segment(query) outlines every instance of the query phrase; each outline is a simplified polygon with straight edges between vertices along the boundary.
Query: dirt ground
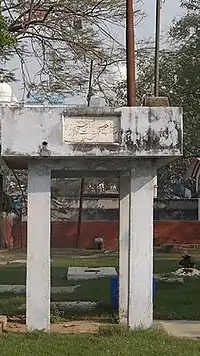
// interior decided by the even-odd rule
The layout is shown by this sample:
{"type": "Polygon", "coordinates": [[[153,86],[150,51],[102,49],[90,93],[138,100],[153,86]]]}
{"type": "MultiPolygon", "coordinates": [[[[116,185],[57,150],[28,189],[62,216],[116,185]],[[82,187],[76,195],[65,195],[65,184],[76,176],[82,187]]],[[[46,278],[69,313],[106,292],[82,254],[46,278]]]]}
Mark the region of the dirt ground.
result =
{"type": "MultiPolygon", "coordinates": [[[[51,332],[60,333],[98,333],[100,325],[102,324],[90,321],[74,321],[72,322],[67,322],[51,324],[51,328],[50,330],[51,332]]],[[[11,318],[7,323],[7,325],[3,332],[11,332],[16,333],[20,332],[25,333],[26,331],[25,319],[11,318]]]]}

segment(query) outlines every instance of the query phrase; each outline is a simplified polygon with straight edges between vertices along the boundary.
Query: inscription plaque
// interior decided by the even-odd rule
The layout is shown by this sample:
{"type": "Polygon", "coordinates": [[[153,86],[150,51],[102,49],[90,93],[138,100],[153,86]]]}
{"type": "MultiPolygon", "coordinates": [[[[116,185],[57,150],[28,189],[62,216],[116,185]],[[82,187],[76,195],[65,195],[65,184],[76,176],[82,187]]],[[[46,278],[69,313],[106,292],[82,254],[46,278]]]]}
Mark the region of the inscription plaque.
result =
{"type": "Polygon", "coordinates": [[[62,121],[63,131],[63,141],[71,143],[103,144],[110,143],[119,143],[119,117],[64,117],[62,121]]]}

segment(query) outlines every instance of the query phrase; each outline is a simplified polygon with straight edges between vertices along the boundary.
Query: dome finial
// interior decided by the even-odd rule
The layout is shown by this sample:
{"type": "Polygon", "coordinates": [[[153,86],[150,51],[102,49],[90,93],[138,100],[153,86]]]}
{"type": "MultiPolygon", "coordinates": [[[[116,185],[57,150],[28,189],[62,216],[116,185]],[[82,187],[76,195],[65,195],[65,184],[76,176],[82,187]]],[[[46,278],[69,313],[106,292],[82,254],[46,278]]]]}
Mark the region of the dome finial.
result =
{"type": "Polygon", "coordinates": [[[2,80],[2,73],[0,76],[0,104],[8,104],[12,102],[12,90],[9,84],[3,81],[2,80]]]}

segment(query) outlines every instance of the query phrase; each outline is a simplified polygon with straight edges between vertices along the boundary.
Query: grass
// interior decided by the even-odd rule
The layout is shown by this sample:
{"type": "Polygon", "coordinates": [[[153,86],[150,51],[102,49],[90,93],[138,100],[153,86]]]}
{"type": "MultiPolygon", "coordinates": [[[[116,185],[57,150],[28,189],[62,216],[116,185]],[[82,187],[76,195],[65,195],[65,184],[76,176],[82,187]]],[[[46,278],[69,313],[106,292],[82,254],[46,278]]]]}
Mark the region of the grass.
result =
{"type": "Polygon", "coordinates": [[[16,265],[12,264],[14,265],[9,265],[1,266],[0,269],[0,284],[18,284],[22,285],[25,284],[26,278],[26,270],[25,266],[17,264],[18,265],[16,265]]]}
{"type": "MultiPolygon", "coordinates": [[[[96,302],[100,301],[100,302],[104,304],[108,303],[110,297],[109,288],[109,279],[107,278],[102,278],[100,279],[76,281],[76,284],[81,286],[80,287],[76,289],[74,293],[71,294],[67,293],[62,293],[59,295],[53,295],[53,301],[62,300],[66,300],[75,301],[79,300],[82,301],[86,301],[90,300],[96,302]]],[[[75,282],[71,281],[65,281],[70,285],[71,285],[75,282]]]]}
{"type": "MultiPolygon", "coordinates": [[[[116,321],[116,314],[111,307],[109,287],[109,279],[104,278],[96,280],[84,280],[75,282],[66,280],[65,275],[69,266],[91,267],[110,266],[117,267],[117,257],[111,257],[103,256],[94,259],[88,258],[84,259],[62,256],[53,258],[52,269],[52,286],[65,286],[75,284],[80,284],[81,288],[77,288],[75,292],[71,294],[67,293],[62,293],[58,295],[52,295],[52,301],[96,301],[100,304],[95,311],[86,315],[82,315],[79,311],[63,313],[55,309],[52,313],[59,317],[59,315],[67,319],[74,318],[87,318],[116,321]]],[[[188,279],[184,284],[176,283],[157,282],[156,295],[154,302],[154,319],[175,319],[200,320],[199,296],[200,294],[200,279],[188,279]]],[[[24,265],[14,265],[10,264],[0,268],[0,284],[25,284],[25,278],[26,270],[24,265]]],[[[23,312],[19,310],[19,305],[25,304],[25,295],[16,295],[5,293],[0,295],[0,313],[10,315],[18,315],[23,312]]],[[[170,272],[176,269],[179,255],[169,254],[155,256],[157,257],[154,260],[154,273],[163,273],[170,272]]],[[[195,260],[198,262],[196,256],[195,260]]]]}
{"type": "MultiPolygon", "coordinates": [[[[77,285],[81,285],[81,287],[76,289],[75,293],[67,293],[55,294],[51,296],[51,301],[55,302],[60,301],[94,301],[99,302],[100,305],[93,311],[88,313],[87,314],[78,310],[64,312],[54,308],[52,311],[52,320],[59,320],[60,317],[68,320],[75,319],[89,319],[116,322],[116,314],[110,305],[109,278],[103,278],[98,280],[68,281],[65,277],[68,266],[76,266],[85,267],[89,266],[93,267],[106,266],[112,266],[117,264],[117,259],[104,257],[99,259],[65,259],[55,259],[52,265],[52,271],[51,276],[52,282],[52,286],[66,286],[75,284],[77,285]]],[[[25,303],[25,294],[18,295],[14,295],[11,293],[0,293],[0,314],[13,315],[18,316],[25,313],[25,309],[18,308],[25,303]]],[[[14,265],[10,264],[0,268],[0,284],[25,284],[26,272],[26,267],[23,265],[14,265]]]]}
{"type": "Polygon", "coordinates": [[[176,260],[174,257],[170,259],[162,258],[164,259],[158,258],[159,259],[155,258],[154,261],[154,273],[157,274],[166,273],[171,272],[177,269],[178,263],[178,257],[176,260]]]}
{"type": "MultiPolygon", "coordinates": [[[[68,285],[73,283],[71,281],[70,283],[63,277],[67,274],[67,269],[69,266],[74,267],[105,267],[103,266],[110,267],[114,267],[118,268],[118,259],[115,257],[104,257],[92,259],[69,258],[69,259],[64,256],[63,258],[58,258],[53,260],[52,266],[51,275],[52,286],[63,286],[68,285]]],[[[13,264],[8,264],[0,267],[0,284],[25,284],[26,278],[26,269],[25,265],[13,264]]]]}
{"type": "MultiPolygon", "coordinates": [[[[156,295],[154,302],[154,318],[156,319],[171,320],[169,319],[175,320],[175,319],[179,320],[183,319],[190,320],[200,320],[199,300],[200,290],[200,279],[192,278],[188,278],[190,279],[185,279],[184,284],[176,283],[157,282],[156,295]]],[[[177,269],[179,258],[180,260],[180,255],[175,256],[174,254],[166,254],[165,256],[161,255],[154,259],[154,273],[166,273],[171,272],[177,269]]],[[[195,261],[198,265],[198,260],[199,256],[197,254],[195,257],[195,261]]]]}
{"type": "MultiPolygon", "coordinates": [[[[103,356],[107,355],[114,356],[128,355],[141,356],[145,355],[152,356],[187,356],[189,355],[196,356],[200,355],[200,340],[192,340],[180,339],[168,336],[165,332],[156,330],[129,332],[127,330],[116,325],[102,326],[98,334],[60,334],[34,333],[30,334],[10,333],[0,335],[0,348],[1,356],[24,356],[28,355],[35,356],[39,355],[60,356],[58,355],[73,356],[103,356]]],[[[112,322],[116,323],[117,317],[116,313],[112,309],[110,304],[109,287],[109,280],[107,279],[76,281],[78,282],[68,281],[63,277],[67,270],[68,266],[96,267],[103,266],[117,266],[117,258],[111,257],[102,257],[99,259],[82,259],[76,258],[66,257],[53,260],[52,269],[52,285],[57,286],[77,284],[82,285],[72,294],[63,293],[59,295],[52,295],[52,301],[71,300],[86,300],[101,301],[100,306],[95,310],[85,315],[78,312],[68,312],[63,314],[55,308],[52,311],[52,321],[57,322],[64,318],[65,320],[78,319],[90,319],[105,322],[112,322]]],[[[157,319],[200,319],[199,301],[200,289],[200,279],[187,279],[184,284],[175,284],[160,282],[157,285],[156,297],[154,303],[154,317],[157,319]]],[[[4,293],[0,295],[0,314],[12,315],[16,316],[25,312],[19,310],[20,305],[25,304],[25,295],[15,295],[8,293],[4,293]]],[[[25,284],[25,266],[17,265],[7,265],[0,268],[0,284],[25,284]]],[[[170,255],[158,256],[154,261],[154,273],[165,273],[174,270],[177,266],[178,256],[170,255]]]]}
{"type": "Polygon", "coordinates": [[[14,295],[11,293],[1,293],[0,296],[0,314],[10,316],[18,316],[22,314],[22,311],[19,309],[21,305],[25,304],[25,295],[14,295]]]}
{"type": "MultiPolygon", "coordinates": [[[[117,321],[117,315],[115,311],[111,306],[110,302],[109,283],[109,278],[104,278],[97,280],[92,280],[76,281],[76,285],[80,284],[80,288],[79,286],[73,294],[69,293],[51,294],[51,302],[72,301],[92,301],[100,303],[95,309],[90,312],[85,313],[85,312],[78,310],[70,310],[64,311],[54,307],[52,310],[52,320],[56,320],[61,318],[66,320],[83,319],[90,319],[104,321],[104,322],[111,321],[109,322],[117,321]]],[[[19,316],[22,314],[25,314],[25,307],[23,308],[19,307],[25,305],[25,293],[15,295],[12,293],[0,293],[0,314],[19,316]]],[[[74,281],[65,281],[65,285],[72,285],[74,281]]]]}
{"type": "Polygon", "coordinates": [[[112,356],[119,356],[123,355],[128,356],[141,356],[145,355],[152,356],[177,356],[200,355],[200,341],[182,340],[168,336],[163,332],[154,330],[150,330],[145,332],[139,331],[132,333],[119,328],[108,327],[102,329],[99,334],[76,334],[72,335],[68,334],[51,334],[51,335],[43,333],[21,334],[2,334],[0,338],[0,344],[1,356],[25,356],[29,355],[34,356],[44,356],[48,355],[57,356],[61,355],[70,356],[94,356],[92,355],[101,356],[109,355],[112,356]]]}
{"type": "Polygon", "coordinates": [[[67,257],[61,258],[57,258],[53,259],[53,266],[62,267],[70,267],[68,266],[75,267],[89,267],[87,266],[94,267],[114,267],[118,268],[118,258],[116,257],[110,257],[104,256],[100,258],[83,258],[85,259],[79,258],[65,258],[67,257]]]}
{"type": "Polygon", "coordinates": [[[176,283],[171,284],[171,283],[162,282],[158,282],[157,286],[156,297],[154,303],[154,319],[173,320],[179,320],[183,319],[188,320],[200,320],[199,300],[200,292],[200,279],[191,279],[185,281],[184,284],[176,283]]]}
{"type": "MultiPolygon", "coordinates": [[[[200,340],[185,340],[171,337],[162,331],[154,330],[145,331],[127,332],[127,330],[116,325],[102,326],[98,334],[50,334],[43,333],[21,334],[22,333],[12,334],[9,333],[0,335],[0,344],[1,356],[24,356],[29,355],[33,356],[42,355],[57,356],[61,355],[70,356],[103,356],[107,355],[114,356],[128,355],[141,356],[145,355],[152,356],[177,356],[200,355],[200,340]]],[[[52,295],[52,301],[81,300],[87,300],[100,301],[99,307],[92,312],[86,314],[79,312],[74,313],[73,311],[65,313],[61,312],[55,308],[52,309],[52,322],[58,322],[64,318],[65,320],[78,319],[88,319],[103,322],[111,322],[116,323],[118,317],[110,305],[109,284],[109,280],[105,278],[97,280],[68,281],[63,277],[67,270],[68,266],[94,267],[105,266],[117,266],[117,258],[109,257],[103,257],[99,259],[80,259],[65,258],[55,259],[52,264],[52,285],[59,286],[78,284],[82,285],[72,294],[63,293],[59,295],[52,295]]],[[[200,280],[189,279],[183,284],[175,284],[160,282],[157,285],[156,297],[154,303],[154,317],[157,319],[200,319],[199,303],[200,287],[200,280]]],[[[20,305],[25,304],[25,295],[14,295],[10,293],[2,293],[0,296],[0,314],[12,315],[16,316],[24,314],[25,310],[19,310],[20,305]]],[[[0,284],[25,284],[25,266],[19,265],[7,265],[0,268],[0,284]]],[[[177,266],[178,256],[169,255],[167,259],[164,255],[154,259],[154,273],[165,273],[174,270],[177,266]]]]}

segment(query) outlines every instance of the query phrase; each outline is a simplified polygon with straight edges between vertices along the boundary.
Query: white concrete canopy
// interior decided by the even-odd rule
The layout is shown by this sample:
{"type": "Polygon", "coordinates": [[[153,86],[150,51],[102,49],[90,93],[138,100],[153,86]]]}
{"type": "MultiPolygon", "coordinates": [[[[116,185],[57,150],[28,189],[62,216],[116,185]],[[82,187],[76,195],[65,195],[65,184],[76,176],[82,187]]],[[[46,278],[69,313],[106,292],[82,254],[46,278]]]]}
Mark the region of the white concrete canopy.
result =
{"type": "Polygon", "coordinates": [[[77,108],[69,109],[60,107],[41,107],[4,107],[0,110],[2,125],[2,156],[8,159],[12,157],[19,158],[27,156],[34,158],[48,157],[48,160],[57,158],[110,157],[136,158],[153,157],[179,156],[182,152],[182,111],[178,108],[167,107],[163,108],[143,107],[124,108],[116,110],[108,108],[84,109],[77,108]]]}
{"type": "Polygon", "coordinates": [[[27,324],[28,330],[49,330],[50,323],[50,176],[72,177],[97,176],[102,177],[115,176],[120,177],[120,227],[119,231],[120,249],[120,267],[119,306],[120,322],[126,324],[132,329],[140,327],[144,329],[149,328],[153,321],[152,285],[153,273],[153,184],[157,169],[174,158],[182,155],[183,142],[182,113],[181,108],[165,107],[141,107],[123,108],[115,110],[110,108],[77,108],[33,106],[29,107],[5,107],[0,109],[2,135],[1,136],[1,152],[4,159],[10,167],[19,169],[28,168],[29,172],[28,205],[27,303],[27,324]]]}

